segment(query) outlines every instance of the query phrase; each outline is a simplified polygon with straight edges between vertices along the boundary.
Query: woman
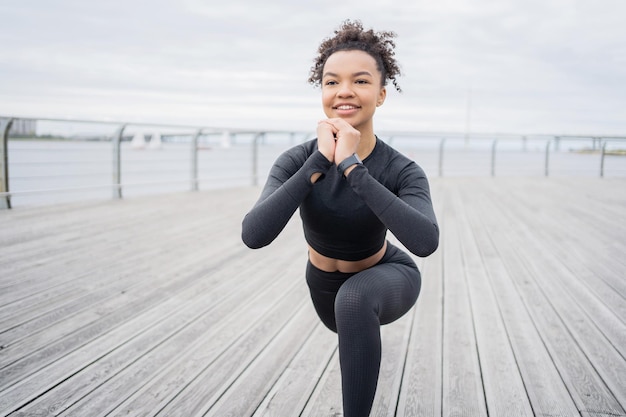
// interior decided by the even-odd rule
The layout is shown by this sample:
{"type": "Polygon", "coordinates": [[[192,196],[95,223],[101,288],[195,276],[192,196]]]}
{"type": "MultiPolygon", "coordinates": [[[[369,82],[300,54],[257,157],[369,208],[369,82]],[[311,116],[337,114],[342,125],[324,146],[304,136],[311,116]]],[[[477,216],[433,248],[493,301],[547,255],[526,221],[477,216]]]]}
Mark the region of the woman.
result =
{"type": "Polygon", "coordinates": [[[316,139],[294,147],[282,154],[274,164],[258,201],[243,220],[242,239],[250,248],[259,248],[272,243],[299,207],[309,254],[306,277],[314,307],[322,322],[338,335],[344,413],[346,417],[361,417],[369,415],[376,390],[381,356],[380,325],[396,321],[413,306],[419,294],[421,282],[420,272],[410,256],[386,240],[386,231],[390,230],[407,249],[417,256],[427,256],[436,250],[440,233],[432,206],[427,178],[419,166],[377,138],[374,133],[373,118],[376,108],[384,104],[388,79],[400,91],[396,81],[399,69],[394,57],[394,33],[365,30],[360,22],[345,21],[335,35],[320,44],[309,82],[321,86],[323,109],[327,118],[318,123],[316,139]]]}

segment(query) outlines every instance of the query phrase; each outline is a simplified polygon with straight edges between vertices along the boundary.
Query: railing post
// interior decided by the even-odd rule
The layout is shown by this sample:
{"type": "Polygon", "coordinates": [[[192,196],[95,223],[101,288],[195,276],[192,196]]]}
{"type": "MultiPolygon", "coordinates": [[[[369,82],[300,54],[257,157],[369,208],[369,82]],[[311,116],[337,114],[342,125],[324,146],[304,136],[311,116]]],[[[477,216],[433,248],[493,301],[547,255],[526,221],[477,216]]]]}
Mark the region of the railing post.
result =
{"type": "Polygon", "coordinates": [[[191,145],[191,191],[198,191],[198,142],[203,130],[202,127],[196,131],[192,138],[191,145]]]}
{"type": "MultiPolygon", "coordinates": [[[[9,188],[8,147],[8,134],[13,123],[14,119],[12,118],[6,122],[6,124],[2,130],[3,132],[2,141],[0,144],[0,193],[9,193],[9,188]]],[[[0,197],[0,209],[11,209],[10,195],[8,194],[3,197],[0,197]]]]}
{"type": "Polygon", "coordinates": [[[549,161],[550,147],[552,140],[553,139],[550,139],[547,141],[545,155],[545,160],[544,175],[547,177],[549,174],[549,161]]]}
{"type": "Polygon", "coordinates": [[[604,176],[604,165],[606,150],[606,146],[608,142],[608,141],[605,140],[602,144],[601,149],[601,154],[600,173],[600,177],[603,178],[604,176]]]}
{"type": "Polygon", "coordinates": [[[496,150],[498,139],[494,139],[492,144],[491,163],[491,176],[494,177],[495,175],[495,170],[496,154],[496,150]]]}
{"type": "Polygon", "coordinates": [[[438,173],[439,177],[443,177],[443,170],[444,150],[444,145],[446,140],[447,139],[444,138],[440,139],[439,150],[439,158],[438,173]]]}
{"type": "Polygon", "coordinates": [[[123,125],[118,128],[112,139],[113,164],[113,168],[112,173],[113,173],[112,184],[112,199],[122,199],[121,178],[121,144],[123,133],[127,125],[123,125]]]}

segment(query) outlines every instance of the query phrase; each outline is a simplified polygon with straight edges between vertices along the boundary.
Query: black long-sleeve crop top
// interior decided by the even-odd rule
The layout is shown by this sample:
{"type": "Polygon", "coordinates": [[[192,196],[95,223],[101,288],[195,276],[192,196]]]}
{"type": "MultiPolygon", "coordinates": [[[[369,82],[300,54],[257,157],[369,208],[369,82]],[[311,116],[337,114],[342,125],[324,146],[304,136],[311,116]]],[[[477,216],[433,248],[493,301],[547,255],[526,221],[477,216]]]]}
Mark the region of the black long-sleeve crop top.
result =
{"type": "Polygon", "coordinates": [[[272,167],[267,181],[256,204],[242,221],[242,238],[245,244],[252,248],[260,248],[272,242],[283,229],[299,206],[306,241],[314,250],[327,257],[349,261],[361,260],[376,253],[384,244],[387,229],[391,231],[406,248],[417,256],[427,256],[436,250],[439,240],[439,231],[431,200],[428,181],[423,171],[417,164],[377,138],[375,147],[370,155],[345,178],[337,170],[317,149],[317,140],[312,140],[292,148],[282,154],[272,167]],[[323,173],[322,177],[313,185],[310,180],[312,173],[323,173]]]}

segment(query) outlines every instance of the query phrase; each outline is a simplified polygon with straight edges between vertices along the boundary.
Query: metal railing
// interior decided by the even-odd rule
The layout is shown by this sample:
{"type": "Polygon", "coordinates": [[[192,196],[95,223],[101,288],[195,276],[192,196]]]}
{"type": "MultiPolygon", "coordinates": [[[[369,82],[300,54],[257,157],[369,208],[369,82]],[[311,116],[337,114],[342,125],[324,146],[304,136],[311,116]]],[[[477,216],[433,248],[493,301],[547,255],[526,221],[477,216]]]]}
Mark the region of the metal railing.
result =
{"type": "MultiPolygon", "coordinates": [[[[26,163],[12,161],[9,143],[13,122],[19,118],[0,118],[0,129],[4,137],[0,146],[1,165],[0,184],[0,208],[11,208],[11,197],[19,197],[57,193],[83,192],[89,190],[100,190],[109,188],[113,199],[122,199],[126,189],[133,187],[188,183],[187,190],[198,191],[201,181],[245,180],[249,186],[250,179],[253,185],[258,185],[259,157],[258,148],[262,145],[267,134],[277,133],[286,136],[290,145],[300,136],[305,140],[311,136],[310,132],[231,129],[201,126],[146,123],[101,121],[47,118],[35,119],[40,122],[106,126],[110,130],[115,129],[114,133],[96,135],[99,143],[110,143],[110,163],[107,169],[110,180],[78,186],[43,187],[32,189],[15,189],[10,186],[10,167],[26,163]],[[163,162],[179,168],[187,164],[189,171],[187,178],[162,178],[158,180],[131,180],[128,174],[131,170],[128,166],[124,168],[123,157],[132,154],[122,146],[130,141],[127,132],[132,129],[138,131],[150,129],[161,129],[169,131],[168,137],[176,137],[179,145],[188,147],[187,156],[174,160],[161,160],[163,162]],[[212,177],[201,177],[199,167],[199,151],[204,148],[200,142],[203,139],[225,137],[228,144],[237,143],[242,137],[246,147],[251,147],[251,154],[243,160],[237,156],[238,176],[225,178],[219,175],[212,177]],[[247,174],[247,167],[251,167],[251,174],[247,174]]],[[[17,144],[26,142],[28,138],[11,136],[12,141],[17,144]]],[[[80,140],[69,140],[66,136],[63,143],[74,144],[80,140]]],[[[22,180],[37,179],[36,175],[18,178],[22,180]]],[[[82,141],[95,141],[91,138],[82,138],[82,141]]],[[[63,163],[71,163],[71,161],[57,162],[57,166],[63,163]]],[[[41,135],[36,135],[39,141],[43,141],[41,135]]],[[[12,176],[11,180],[17,180],[17,176],[12,176]]],[[[34,152],[43,152],[40,148],[34,152]]],[[[60,173],[57,177],[64,177],[60,173]]],[[[64,176],[68,178],[74,174],[64,176]]]]}
{"type": "MultiPolygon", "coordinates": [[[[544,141],[545,145],[543,149],[543,176],[549,176],[551,170],[550,159],[551,153],[560,151],[563,143],[570,142],[589,143],[590,145],[585,151],[599,154],[598,167],[599,176],[604,177],[605,158],[609,154],[606,147],[611,143],[623,144],[622,150],[626,149],[626,136],[572,135],[549,135],[545,134],[537,135],[493,134],[483,134],[477,133],[471,135],[471,141],[482,141],[490,143],[489,147],[490,153],[489,171],[491,176],[496,176],[498,145],[502,143],[511,143],[516,141],[520,143],[519,151],[528,152],[528,144],[533,141],[544,141]]],[[[460,142],[467,148],[468,135],[460,133],[444,133],[405,132],[401,133],[387,132],[390,140],[398,137],[437,138],[438,158],[437,173],[439,177],[443,177],[445,164],[446,144],[452,140],[460,142]]]]}
{"type": "MultiPolygon", "coordinates": [[[[98,137],[98,144],[110,143],[110,157],[109,168],[103,169],[99,155],[106,150],[99,146],[98,161],[92,163],[101,167],[99,178],[103,178],[103,171],[109,171],[110,179],[67,186],[66,181],[61,185],[30,188],[22,186],[11,190],[10,166],[28,171],[31,166],[39,168],[48,162],[13,161],[9,144],[13,122],[19,118],[0,118],[2,137],[0,148],[0,208],[11,208],[11,198],[55,193],[84,192],[88,190],[111,190],[112,199],[120,199],[133,187],[143,187],[187,184],[186,190],[199,191],[201,182],[237,180],[256,186],[262,174],[267,172],[278,154],[293,144],[314,138],[314,132],[251,130],[182,125],[41,118],[35,119],[39,122],[104,126],[107,131],[98,137]],[[128,149],[133,129],[137,136],[142,129],[158,129],[168,133],[166,137],[177,144],[178,159],[139,158],[128,149]],[[164,171],[162,165],[178,171],[173,175],[164,175],[159,179],[140,179],[132,169],[143,163],[150,164],[150,170],[164,171]],[[203,150],[216,140],[220,141],[209,159],[203,150]],[[227,148],[241,141],[242,147],[230,154],[220,148],[227,148]],[[268,139],[272,136],[282,135],[282,141],[277,146],[268,139]],[[214,175],[228,170],[230,177],[214,175]],[[180,172],[185,165],[186,174],[180,172]]],[[[426,170],[441,177],[454,174],[454,169],[465,164],[470,157],[476,158],[472,173],[485,169],[484,175],[495,176],[504,170],[498,165],[508,152],[527,153],[535,160],[541,143],[545,143],[543,150],[543,176],[551,175],[553,155],[559,153],[563,143],[591,144],[586,150],[599,154],[597,172],[604,178],[606,170],[605,161],[610,144],[626,144],[626,137],[590,135],[583,136],[553,135],[475,134],[470,136],[460,133],[436,132],[381,132],[379,136],[401,151],[425,163],[434,160],[436,165],[426,170]]],[[[24,182],[54,176],[48,172],[43,174],[15,176],[11,179],[24,182]]],[[[20,151],[32,155],[44,152],[36,147],[20,151]]],[[[66,179],[84,175],[80,173],[61,174],[57,176],[66,179]]],[[[51,162],[58,167],[71,164],[71,160],[51,162]]],[[[12,143],[19,143],[19,138],[11,137],[12,143]]],[[[70,152],[66,149],[58,151],[65,154],[70,152]]],[[[78,143],[75,139],[66,143],[78,143]]]]}

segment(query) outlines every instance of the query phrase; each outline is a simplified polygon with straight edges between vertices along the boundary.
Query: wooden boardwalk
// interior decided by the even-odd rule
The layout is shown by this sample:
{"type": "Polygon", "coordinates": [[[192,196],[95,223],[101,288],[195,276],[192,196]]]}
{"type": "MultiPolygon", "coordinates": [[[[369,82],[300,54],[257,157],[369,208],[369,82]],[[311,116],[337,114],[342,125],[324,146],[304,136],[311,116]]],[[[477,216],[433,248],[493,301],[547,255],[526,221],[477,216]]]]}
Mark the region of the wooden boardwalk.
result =
{"type": "MultiPolygon", "coordinates": [[[[277,416],[341,416],[341,405],[336,336],[321,325],[310,304],[303,274],[307,255],[298,217],[270,247],[253,252],[240,243],[240,221],[260,190],[248,188],[146,197],[126,200],[0,211],[0,416],[277,416]]],[[[441,248],[429,258],[418,260],[423,276],[423,289],[416,307],[402,319],[383,328],[383,363],[372,416],[626,416],[626,179],[544,178],[489,178],[473,179],[435,178],[431,183],[442,232],[441,248]]]]}

